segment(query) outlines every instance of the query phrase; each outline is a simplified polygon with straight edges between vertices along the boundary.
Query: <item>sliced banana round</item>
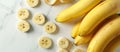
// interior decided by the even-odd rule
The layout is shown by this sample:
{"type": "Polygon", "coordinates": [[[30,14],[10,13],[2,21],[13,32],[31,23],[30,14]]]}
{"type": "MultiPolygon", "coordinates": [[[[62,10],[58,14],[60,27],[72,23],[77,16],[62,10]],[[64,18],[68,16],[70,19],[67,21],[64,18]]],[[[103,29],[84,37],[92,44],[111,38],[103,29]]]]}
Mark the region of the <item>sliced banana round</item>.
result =
{"type": "Polygon", "coordinates": [[[57,52],[68,52],[68,50],[60,48],[60,49],[57,50],[57,52]]]}
{"type": "Polygon", "coordinates": [[[40,47],[41,46],[43,48],[50,48],[52,45],[52,41],[49,37],[45,36],[44,36],[40,37],[40,38],[38,43],[40,47]]]}
{"type": "Polygon", "coordinates": [[[42,24],[45,23],[45,19],[44,15],[40,13],[36,13],[33,17],[32,19],[34,23],[38,24],[42,24]]]}
{"type": "Polygon", "coordinates": [[[82,50],[78,48],[74,48],[73,51],[74,52],[84,52],[82,50]]]}
{"type": "Polygon", "coordinates": [[[60,37],[62,38],[59,38],[57,42],[58,46],[58,47],[63,48],[64,48],[64,49],[69,47],[70,43],[68,39],[64,37],[60,37]]]}
{"type": "Polygon", "coordinates": [[[22,20],[18,22],[17,25],[17,29],[23,32],[27,32],[30,28],[30,26],[28,22],[23,20],[22,20]]]}
{"type": "Polygon", "coordinates": [[[21,9],[18,9],[17,15],[19,19],[25,20],[26,19],[29,17],[29,11],[28,10],[24,8],[19,8],[21,9]]]}
{"type": "Polygon", "coordinates": [[[45,31],[48,33],[54,33],[56,31],[57,27],[53,22],[47,22],[44,26],[45,31]]]}
{"type": "Polygon", "coordinates": [[[56,4],[58,0],[44,0],[46,4],[51,5],[52,6],[56,4]]]}
{"type": "Polygon", "coordinates": [[[58,0],[62,3],[67,3],[72,2],[72,0],[58,0]]]}
{"type": "Polygon", "coordinates": [[[28,0],[26,1],[29,6],[32,7],[36,7],[40,2],[40,0],[28,0]]]}

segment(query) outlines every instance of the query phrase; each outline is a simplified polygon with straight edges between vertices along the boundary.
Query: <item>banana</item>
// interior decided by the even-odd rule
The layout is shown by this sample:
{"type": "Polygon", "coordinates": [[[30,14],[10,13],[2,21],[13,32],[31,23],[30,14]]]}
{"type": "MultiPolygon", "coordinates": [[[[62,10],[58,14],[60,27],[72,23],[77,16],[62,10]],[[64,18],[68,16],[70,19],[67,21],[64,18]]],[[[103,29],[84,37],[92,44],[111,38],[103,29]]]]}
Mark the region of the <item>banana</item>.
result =
{"type": "Polygon", "coordinates": [[[38,42],[38,45],[42,47],[43,48],[50,48],[52,45],[52,41],[49,37],[45,36],[41,36],[38,42]]]}
{"type": "Polygon", "coordinates": [[[91,35],[85,36],[79,36],[79,35],[75,38],[74,43],[76,45],[86,44],[92,39],[93,35],[92,33],[91,35]]]}
{"type": "Polygon", "coordinates": [[[57,0],[44,0],[46,4],[53,6],[54,5],[59,1],[57,0]]]}
{"type": "Polygon", "coordinates": [[[57,43],[58,47],[63,48],[68,48],[70,44],[69,40],[67,38],[63,37],[62,37],[58,39],[57,43]]]}
{"type": "MultiPolygon", "coordinates": [[[[76,27],[77,35],[75,38],[74,43],[76,45],[80,45],[89,43],[91,39],[92,39],[94,35],[104,24],[107,20],[106,18],[105,20],[100,23],[91,33],[90,32],[88,36],[80,36],[78,33],[78,29],[76,27]]],[[[79,24],[79,26],[80,26],[80,25],[79,24]]]]}
{"type": "Polygon", "coordinates": [[[79,1],[75,4],[68,8],[67,8],[62,11],[57,15],[55,20],[58,22],[64,22],[75,19],[85,14],[91,10],[93,8],[99,3],[103,0],[81,0],[79,1]]]}
{"type": "Polygon", "coordinates": [[[108,19],[108,20],[97,32],[90,42],[87,49],[87,52],[103,52],[104,49],[109,42],[120,34],[120,16],[116,15],[112,16],[110,16],[112,17],[108,19]]]}
{"type": "Polygon", "coordinates": [[[81,22],[77,22],[73,27],[72,29],[72,33],[71,34],[72,38],[75,38],[78,34],[78,30],[81,22]]]}
{"type": "Polygon", "coordinates": [[[20,19],[24,20],[28,18],[29,16],[30,15],[28,10],[24,8],[19,8],[21,9],[18,9],[17,15],[19,19],[20,19]]]}
{"type": "Polygon", "coordinates": [[[58,0],[62,3],[69,3],[73,1],[74,0],[58,0]]]}
{"type": "Polygon", "coordinates": [[[47,22],[44,26],[44,30],[48,33],[53,33],[57,30],[57,26],[52,22],[47,22]]]}
{"type": "Polygon", "coordinates": [[[44,15],[40,13],[37,13],[33,16],[32,21],[37,24],[41,24],[45,23],[45,19],[44,15]]]}
{"type": "Polygon", "coordinates": [[[26,0],[27,4],[31,7],[36,7],[40,2],[40,0],[26,0]]]}
{"type": "Polygon", "coordinates": [[[79,29],[79,33],[81,36],[85,36],[92,32],[96,27],[99,23],[100,23],[105,19],[110,16],[118,12],[119,9],[120,11],[119,5],[120,7],[120,1],[119,3],[120,0],[106,0],[104,1],[94,8],[86,15],[82,21],[80,26],[79,29]],[[113,9],[114,9],[114,10],[113,11],[113,9]]]}
{"type": "Polygon", "coordinates": [[[60,48],[56,51],[59,52],[68,52],[68,50],[60,48]]]}
{"type": "Polygon", "coordinates": [[[18,22],[17,25],[17,29],[23,32],[27,32],[30,28],[30,26],[28,22],[23,20],[22,20],[18,22]]]}
{"type": "Polygon", "coordinates": [[[82,50],[78,48],[74,48],[72,52],[84,52],[82,50]]]}
{"type": "Polygon", "coordinates": [[[120,36],[119,36],[115,38],[105,47],[105,48],[103,52],[114,52],[115,51],[115,47],[116,49],[120,44],[120,36]]]}

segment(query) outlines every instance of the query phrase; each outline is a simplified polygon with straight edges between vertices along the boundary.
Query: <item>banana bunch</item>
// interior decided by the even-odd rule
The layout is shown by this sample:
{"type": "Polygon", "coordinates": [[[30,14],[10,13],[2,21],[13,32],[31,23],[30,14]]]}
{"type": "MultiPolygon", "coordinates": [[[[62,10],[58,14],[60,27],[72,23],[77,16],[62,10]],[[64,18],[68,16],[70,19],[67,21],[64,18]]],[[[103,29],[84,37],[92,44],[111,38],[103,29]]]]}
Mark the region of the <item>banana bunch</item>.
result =
{"type": "Polygon", "coordinates": [[[74,25],[71,33],[72,38],[74,38],[75,39],[74,44],[77,45],[85,44],[89,43],[87,50],[87,52],[103,52],[104,49],[109,42],[120,34],[120,30],[119,32],[120,26],[119,28],[120,24],[120,16],[117,14],[120,10],[120,0],[81,0],[79,1],[75,4],[70,7],[65,9],[58,14],[55,19],[58,22],[65,22],[73,20],[78,18],[85,14],[86,14],[83,18],[82,16],[82,20],[81,20],[74,25]]]}

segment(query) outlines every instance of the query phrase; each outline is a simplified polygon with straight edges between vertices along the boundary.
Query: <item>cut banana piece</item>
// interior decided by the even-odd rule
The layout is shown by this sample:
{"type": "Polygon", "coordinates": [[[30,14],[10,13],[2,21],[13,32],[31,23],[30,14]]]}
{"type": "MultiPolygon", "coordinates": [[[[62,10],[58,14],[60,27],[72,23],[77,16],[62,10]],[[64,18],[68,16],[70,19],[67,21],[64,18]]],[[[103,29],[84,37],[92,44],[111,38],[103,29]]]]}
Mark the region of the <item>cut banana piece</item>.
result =
{"type": "Polygon", "coordinates": [[[39,3],[41,1],[37,0],[28,0],[26,1],[29,6],[32,7],[36,7],[39,3]]]}
{"type": "Polygon", "coordinates": [[[58,0],[62,3],[67,3],[72,2],[72,0],[58,0]]]}
{"type": "Polygon", "coordinates": [[[54,33],[56,31],[57,27],[53,22],[47,22],[44,26],[45,31],[48,33],[54,33]]]}
{"type": "Polygon", "coordinates": [[[68,52],[68,50],[64,49],[58,49],[58,51],[56,52],[68,52]]]}
{"type": "Polygon", "coordinates": [[[64,49],[69,47],[70,44],[68,39],[64,37],[60,37],[62,38],[59,38],[57,43],[58,45],[58,47],[63,48],[64,48],[64,49]]]}
{"type": "Polygon", "coordinates": [[[28,10],[24,8],[20,8],[17,13],[18,18],[24,20],[28,18],[29,16],[29,11],[28,10]]]}
{"type": "Polygon", "coordinates": [[[51,5],[52,6],[56,4],[58,0],[44,0],[46,4],[51,5]]]}
{"type": "Polygon", "coordinates": [[[82,50],[78,48],[74,48],[73,51],[74,52],[84,52],[82,50]]]}
{"type": "Polygon", "coordinates": [[[41,46],[43,48],[50,48],[52,45],[52,41],[49,37],[44,36],[40,37],[40,38],[38,43],[40,47],[41,46]]]}
{"type": "Polygon", "coordinates": [[[30,26],[28,22],[23,20],[22,20],[18,22],[17,25],[17,29],[23,32],[27,32],[30,28],[30,26]]]}
{"type": "Polygon", "coordinates": [[[32,19],[34,23],[38,24],[42,24],[45,23],[45,19],[44,15],[40,13],[36,13],[33,17],[32,19]]]}

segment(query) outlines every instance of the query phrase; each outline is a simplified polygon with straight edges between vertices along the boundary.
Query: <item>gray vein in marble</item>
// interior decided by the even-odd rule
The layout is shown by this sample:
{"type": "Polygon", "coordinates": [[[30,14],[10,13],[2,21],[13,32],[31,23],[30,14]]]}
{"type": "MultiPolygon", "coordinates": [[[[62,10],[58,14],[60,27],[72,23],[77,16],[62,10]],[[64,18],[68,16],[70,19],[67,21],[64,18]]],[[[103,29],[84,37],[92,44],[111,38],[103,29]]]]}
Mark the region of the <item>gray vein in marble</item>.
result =
{"type": "Polygon", "coordinates": [[[34,52],[38,49],[39,49],[38,45],[34,46],[36,47],[30,49],[29,52],[34,52]]]}
{"type": "Polygon", "coordinates": [[[1,19],[0,30],[2,29],[4,24],[5,24],[4,21],[6,20],[7,16],[14,14],[13,11],[9,11],[8,13],[4,14],[4,15],[1,19]]]}
{"type": "Polygon", "coordinates": [[[3,17],[0,18],[1,21],[0,26],[0,31],[3,27],[4,21],[5,20],[7,16],[14,14],[16,12],[15,9],[17,6],[16,6],[18,2],[16,1],[12,7],[8,7],[0,3],[0,7],[8,12],[4,14],[3,17]]]}
{"type": "Polygon", "coordinates": [[[46,15],[47,17],[51,11],[52,7],[53,6],[51,6],[46,15]]]}
{"type": "Polygon", "coordinates": [[[0,3],[0,7],[6,10],[12,10],[12,8],[10,8],[0,3]]]}

